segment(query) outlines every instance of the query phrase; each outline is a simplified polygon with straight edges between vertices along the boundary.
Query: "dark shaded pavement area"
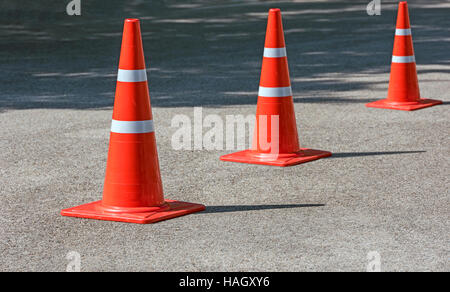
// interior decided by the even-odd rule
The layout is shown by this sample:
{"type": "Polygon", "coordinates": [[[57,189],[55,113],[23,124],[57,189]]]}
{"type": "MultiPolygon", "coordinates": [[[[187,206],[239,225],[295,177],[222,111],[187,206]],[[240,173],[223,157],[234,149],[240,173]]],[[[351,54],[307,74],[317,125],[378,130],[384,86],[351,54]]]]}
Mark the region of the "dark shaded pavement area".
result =
{"type": "MultiPolygon", "coordinates": [[[[298,3],[254,1],[158,1],[82,1],[82,16],[68,16],[65,12],[66,2],[42,1],[27,1],[27,5],[8,2],[0,4],[0,61],[2,65],[0,76],[0,109],[49,108],[63,108],[82,109],[112,106],[123,22],[126,17],[140,17],[153,106],[163,107],[255,104],[264,40],[267,10],[275,6],[282,8],[287,48],[295,101],[306,103],[364,103],[373,99],[334,96],[333,92],[344,92],[368,88],[375,84],[370,80],[345,80],[346,74],[382,73],[387,75],[379,84],[387,83],[395,27],[396,1],[382,1],[382,15],[369,17],[365,12],[366,1],[302,1],[298,3]],[[343,78],[316,78],[332,72],[343,78]]],[[[410,1],[410,11],[416,55],[420,74],[434,72],[448,75],[450,60],[448,49],[450,45],[450,8],[440,6],[441,1],[410,1]],[[440,64],[440,68],[420,71],[420,65],[440,64]]]]}

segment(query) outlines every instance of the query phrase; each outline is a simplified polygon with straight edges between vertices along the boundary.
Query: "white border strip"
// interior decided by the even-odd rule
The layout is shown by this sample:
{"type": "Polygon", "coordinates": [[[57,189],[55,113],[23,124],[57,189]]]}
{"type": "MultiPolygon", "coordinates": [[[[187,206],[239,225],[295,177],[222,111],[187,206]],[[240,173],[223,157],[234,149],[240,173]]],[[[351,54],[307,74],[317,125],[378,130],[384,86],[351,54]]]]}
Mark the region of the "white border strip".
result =
{"type": "Polygon", "coordinates": [[[396,29],[395,34],[395,35],[400,36],[404,36],[411,35],[411,29],[396,29]]]}
{"type": "Polygon", "coordinates": [[[147,81],[146,69],[134,70],[130,70],[120,69],[119,68],[118,73],[117,81],[124,82],[138,82],[147,81]]]}
{"type": "Polygon", "coordinates": [[[395,63],[415,63],[415,56],[394,56],[396,55],[392,56],[392,62],[395,63]]]}
{"type": "Polygon", "coordinates": [[[285,57],[287,56],[286,52],[286,48],[284,47],[282,48],[264,48],[264,57],[274,58],[285,57]]]}
{"type": "Polygon", "coordinates": [[[145,133],[149,133],[154,132],[154,127],[153,120],[135,121],[121,121],[112,119],[111,130],[111,132],[117,133],[130,134],[145,133]]]}
{"type": "Polygon", "coordinates": [[[292,96],[292,91],[290,86],[288,87],[264,87],[260,86],[258,96],[265,97],[285,97],[292,96]]]}

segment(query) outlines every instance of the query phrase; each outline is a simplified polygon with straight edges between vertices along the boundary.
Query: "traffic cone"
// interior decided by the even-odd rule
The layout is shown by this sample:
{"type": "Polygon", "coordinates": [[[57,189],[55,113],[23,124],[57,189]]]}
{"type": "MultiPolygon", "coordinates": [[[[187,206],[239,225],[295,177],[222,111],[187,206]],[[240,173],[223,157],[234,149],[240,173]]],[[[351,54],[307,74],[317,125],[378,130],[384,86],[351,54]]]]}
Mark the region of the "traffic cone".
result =
{"type": "Polygon", "coordinates": [[[251,149],[225,155],[219,158],[224,161],[281,166],[289,166],[307,162],[325,157],[331,156],[330,152],[310,149],[300,148],[295,117],[294,107],[289,74],[281,15],[280,9],[270,9],[269,12],[259,90],[256,114],[256,125],[251,149]]]}
{"type": "Polygon", "coordinates": [[[410,111],[433,106],[438,104],[442,104],[442,101],[429,99],[422,99],[420,96],[419,86],[417,76],[415,58],[412,39],[409,17],[408,13],[407,2],[404,1],[399,3],[393,53],[391,67],[390,79],[387,99],[380,100],[366,104],[367,107],[383,108],[390,109],[410,111]]]}
{"type": "Polygon", "coordinates": [[[63,210],[61,214],[66,216],[135,223],[152,223],[204,210],[204,205],[168,200],[164,200],[150,101],[149,96],[139,19],[125,19],[116,91],[111,128],[109,149],[103,194],[103,200],[63,210]]]}

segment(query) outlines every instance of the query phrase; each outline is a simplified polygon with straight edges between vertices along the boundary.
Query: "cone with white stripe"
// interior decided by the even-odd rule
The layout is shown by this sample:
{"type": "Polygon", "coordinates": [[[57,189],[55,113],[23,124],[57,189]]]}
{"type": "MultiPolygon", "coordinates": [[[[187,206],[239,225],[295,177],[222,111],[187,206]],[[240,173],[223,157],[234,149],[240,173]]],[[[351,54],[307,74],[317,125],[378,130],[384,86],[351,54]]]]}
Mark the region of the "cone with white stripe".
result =
{"type": "Polygon", "coordinates": [[[204,205],[168,200],[164,199],[151,109],[139,22],[137,19],[125,19],[115,99],[110,136],[110,142],[102,200],[72,208],[63,210],[61,214],[66,216],[135,223],[152,223],[204,210],[204,205]]]}
{"type": "Polygon", "coordinates": [[[393,53],[391,67],[390,79],[387,99],[380,100],[366,104],[367,107],[384,108],[390,109],[410,111],[428,107],[442,103],[442,101],[429,99],[422,99],[420,96],[419,86],[417,77],[415,57],[412,40],[411,30],[407,6],[407,2],[405,1],[399,3],[393,53]]]}
{"type": "Polygon", "coordinates": [[[269,12],[259,90],[256,114],[256,125],[251,149],[222,156],[219,158],[224,161],[281,166],[289,166],[307,162],[332,155],[330,152],[304,148],[300,148],[295,117],[294,107],[289,74],[280,9],[270,9],[269,12]]]}

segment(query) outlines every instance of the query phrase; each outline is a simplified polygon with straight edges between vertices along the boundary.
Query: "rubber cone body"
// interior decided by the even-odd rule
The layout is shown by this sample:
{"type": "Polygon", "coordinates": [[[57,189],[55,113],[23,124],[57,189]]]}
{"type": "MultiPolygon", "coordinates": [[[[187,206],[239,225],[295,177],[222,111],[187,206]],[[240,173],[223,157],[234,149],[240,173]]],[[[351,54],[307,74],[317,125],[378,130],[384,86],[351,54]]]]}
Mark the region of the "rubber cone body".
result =
{"type": "Polygon", "coordinates": [[[290,166],[330,156],[330,152],[310,149],[300,148],[297,129],[286,52],[280,9],[270,9],[269,13],[260,81],[256,114],[256,125],[251,149],[222,156],[219,158],[224,161],[281,166],[290,166]]]}
{"type": "Polygon", "coordinates": [[[136,223],[151,223],[176,217],[203,210],[206,208],[202,205],[168,200],[164,200],[151,108],[145,66],[139,20],[135,19],[125,19],[116,92],[111,128],[110,141],[102,200],[61,211],[62,215],[66,216],[136,223]]]}
{"type": "Polygon", "coordinates": [[[381,100],[366,104],[367,107],[383,108],[410,111],[428,107],[442,103],[442,101],[421,98],[419,89],[413,45],[408,11],[407,2],[399,2],[399,5],[394,43],[389,86],[387,99],[381,100]]]}

